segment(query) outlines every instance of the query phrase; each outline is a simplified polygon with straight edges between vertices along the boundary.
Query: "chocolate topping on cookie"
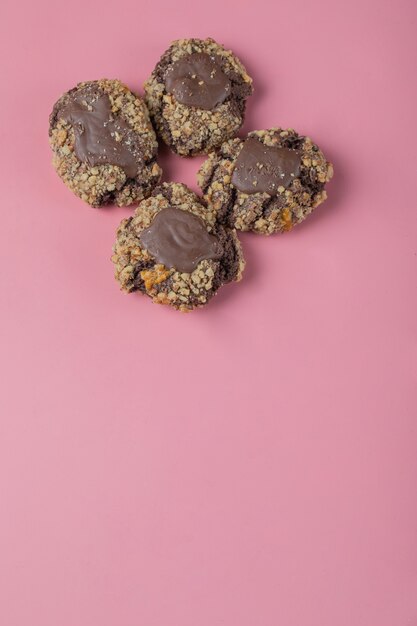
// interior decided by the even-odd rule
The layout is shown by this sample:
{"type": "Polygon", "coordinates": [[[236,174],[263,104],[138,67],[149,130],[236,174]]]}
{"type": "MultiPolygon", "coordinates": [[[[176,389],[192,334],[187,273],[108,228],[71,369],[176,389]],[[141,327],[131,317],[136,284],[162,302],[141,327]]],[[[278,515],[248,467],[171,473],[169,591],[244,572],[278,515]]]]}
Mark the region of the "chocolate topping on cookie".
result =
{"type": "Polygon", "coordinates": [[[128,178],[135,178],[138,168],[138,163],[128,146],[129,135],[132,131],[128,124],[118,116],[114,115],[108,95],[102,94],[93,102],[89,102],[90,110],[84,102],[88,99],[83,92],[79,92],[61,112],[60,117],[73,125],[75,136],[75,154],[79,160],[91,166],[109,164],[121,167],[128,178]]]}
{"type": "Polygon", "coordinates": [[[165,84],[167,91],[173,94],[178,102],[185,105],[210,111],[227,99],[231,92],[231,82],[224,73],[220,64],[215,55],[210,55],[206,53],[194,53],[183,56],[169,67],[165,76],[165,84]]]}
{"type": "Polygon", "coordinates": [[[190,273],[196,268],[199,262],[205,259],[219,259],[223,253],[222,246],[215,236],[209,234],[203,221],[198,217],[189,212],[176,208],[171,207],[162,209],[155,217],[150,227],[142,231],[140,235],[140,240],[143,245],[155,258],[157,262],[162,264],[169,268],[175,268],[178,272],[190,273]]]}
{"type": "Polygon", "coordinates": [[[265,193],[276,195],[280,186],[288,187],[294,178],[299,177],[301,162],[301,152],[284,147],[273,147],[267,146],[257,139],[249,137],[245,142],[238,156],[232,178],[232,183],[237,189],[246,194],[265,193]]]}

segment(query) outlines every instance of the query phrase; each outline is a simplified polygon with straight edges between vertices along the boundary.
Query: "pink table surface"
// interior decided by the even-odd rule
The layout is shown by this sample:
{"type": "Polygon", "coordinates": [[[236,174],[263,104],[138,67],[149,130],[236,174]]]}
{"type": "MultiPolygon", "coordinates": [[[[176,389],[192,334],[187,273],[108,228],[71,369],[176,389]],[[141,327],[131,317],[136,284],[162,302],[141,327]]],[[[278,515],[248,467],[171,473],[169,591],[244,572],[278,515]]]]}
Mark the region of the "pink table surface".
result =
{"type": "MultiPolygon", "coordinates": [[[[215,0],[207,3],[75,0],[65,4],[44,0],[6,0],[1,9],[1,233],[0,604],[0,626],[417,626],[417,376],[416,39],[417,4],[412,0],[310,1],[255,2],[215,0]],[[246,234],[242,238],[248,266],[242,284],[225,288],[208,308],[185,316],[156,305],[138,295],[124,296],[113,279],[110,255],[116,226],[132,209],[91,210],[67,190],[51,168],[47,135],[49,111],[57,97],[80,80],[117,76],[137,92],[171,39],[190,36],[213,36],[240,55],[255,80],[256,95],[250,100],[244,131],[277,125],[292,126],[316,140],[336,166],[328,201],[303,225],[286,235],[267,238],[246,234]]],[[[202,159],[182,160],[165,152],[160,156],[166,179],[183,181],[197,190],[195,176],[202,159]]]]}

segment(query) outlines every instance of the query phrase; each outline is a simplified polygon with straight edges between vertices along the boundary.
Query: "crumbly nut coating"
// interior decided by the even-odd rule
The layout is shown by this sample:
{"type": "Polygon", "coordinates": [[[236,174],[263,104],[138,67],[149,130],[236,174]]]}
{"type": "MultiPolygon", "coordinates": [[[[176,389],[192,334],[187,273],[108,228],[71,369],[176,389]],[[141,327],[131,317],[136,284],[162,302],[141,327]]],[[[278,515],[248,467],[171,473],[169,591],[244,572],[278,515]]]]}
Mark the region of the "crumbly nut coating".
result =
{"type": "Polygon", "coordinates": [[[180,311],[188,311],[206,304],[222,285],[231,281],[240,281],[245,264],[240,243],[234,231],[217,223],[215,210],[208,208],[200,198],[184,185],[179,183],[165,183],[154,190],[153,195],[140,203],[132,217],[122,220],[117,232],[112,259],[115,266],[115,277],[123,291],[128,292],[139,291],[147,295],[156,303],[169,305],[180,311]],[[203,259],[191,273],[182,273],[173,268],[168,268],[156,262],[154,257],[141,244],[140,235],[143,230],[149,228],[156,215],[163,209],[173,207],[192,213],[203,220],[209,232],[217,237],[223,248],[222,256],[219,260],[203,259]]]}
{"type": "Polygon", "coordinates": [[[292,227],[302,221],[320,204],[326,199],[325,183],[332,178],[333,168],[320,150],[309,137],[301,136],[292,129],[273,128],[268,130],[254,131],[248,134],[247,138],[256,137],[266,146],[294,149],[301,153],[301,165],[299,174],[287,187],[279,186],[275,195],[265,193],[243,193],[232,184],[232,177],[236,162],[245,140],[238,138],[232,139],[222,144],[218,151],[211,153],[198,172],[198,183],[209,206],[217,212],[220,220],[242,231],[252,231],[267,235],[277,232],[289,231],[292,227]]]}
{"type": "Polygon", "coordinates": [[[226,140],[235,135],[243,123],[246,99],[253,92],[252,81],[243,65],[233,53],[217,43],[212,39],[182,39],[173,42],[168,50],[164,53],[152,74],[144,86],[146,101],[157,132],[166,144],[175,152],[182,156],[206,154],[226,140]],[[230,97],[210,111],[181,104],[172,94],[167,92],[165,81],[167,70],[182,57],[195,53],[206,53],[220,60],[222,69],[231,82],[230,97]]]}
{"type": "Polygon", "coordinates": [[[53,164],[58,174],[66,185],[78,196],[93,207],[98,207],[109,204],[115,204],[119,206],[126,206],[139,201],[148,196],[160,180],[161,170],[156,160],[158,146],[147,108],[143,100],[133,93],[118,80],[102,80],[79,83],[76,87],[63,95],[54,106],[50,118],[49,139],[53,154],[53,164]],[[79,160],[75,153],[75,137],[73,125],[63,118],[63,112],[76,95],[88,93],[89,102],[85,101],[88,111],[92,109],[90,102],[94,102],[103,95],[107,95],[110,101],[112,115],[126,123],[131,131],[139,155],[137,173],[134,178],[128,178],[124,170],[117,165],[109,164],[90,165],[79,160]]]}

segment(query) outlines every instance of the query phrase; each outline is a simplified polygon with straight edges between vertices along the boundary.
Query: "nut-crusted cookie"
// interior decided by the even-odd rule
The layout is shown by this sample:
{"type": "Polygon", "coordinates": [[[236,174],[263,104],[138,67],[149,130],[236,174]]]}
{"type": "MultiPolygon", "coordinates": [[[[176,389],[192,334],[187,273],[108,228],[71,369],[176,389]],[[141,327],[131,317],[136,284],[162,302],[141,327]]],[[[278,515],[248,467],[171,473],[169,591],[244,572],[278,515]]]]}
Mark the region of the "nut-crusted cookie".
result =
{"type": "Polygon", "coordinates": [[[224,283],[240,280],[245,265],[240,244],[235,231],[219,224],[214,210],[207,207],[200,198],[183,184],[175,183],[164,183],[153,191],[152,196],[140,203],[133,216],[123,220],[118,229],[112,259],[115,266],[115,277],[124,292],[139,291],[151,297],[155,303],[166,304],[182,311],[188,311],[206,304],[224,283]]]}
{"type": "Polygon", "coordinates": [[[212,39],[182,39],[173,42],[170,47],[163,55],[145,85],[145,98],[157,131],[166,144],[174,151],[182,156],[206,154],[226,140],[234,136],[243,123],[246,100],[252,92],[252,80],[239,60],[230,50],[226,50],[212,39]]]}
{"type": "Polygon", "coordinates": [[[103,80],[83,82],[61,96],[54,106],[50,118],[49,140],[53,151],[53,163],[57,172],[66,185],[78,196],[93,207],[99,207],[107,204],[128,205],[141,200],[149,195],[161,178],[161,170],[156,161],[158,145],[145,103],[118,80],[103,80]]]}
{"type": "Polygon", "coordinates": [[[211,153],[200,169],[198,175],[198,182],[208,203],[218,214],[220,220],[242,231],[252,231],[268,235],[277,232],[287,231],[303,220],[320,204],[326,199],[325,185],[333,176],[333,168],[310,138],[300,135],[292,129],[273,128],[249,133],[246,139],[235,138],[223,143],[218,151],[211,153]]]}

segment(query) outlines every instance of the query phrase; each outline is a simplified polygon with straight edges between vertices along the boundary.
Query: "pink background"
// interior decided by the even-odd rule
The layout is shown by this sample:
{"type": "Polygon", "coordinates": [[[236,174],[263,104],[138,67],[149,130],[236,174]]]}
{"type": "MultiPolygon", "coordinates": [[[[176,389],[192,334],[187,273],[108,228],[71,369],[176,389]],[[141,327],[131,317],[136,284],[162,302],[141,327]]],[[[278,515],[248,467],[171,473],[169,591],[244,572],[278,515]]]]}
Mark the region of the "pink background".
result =
{"type": "MultiPolygon", "coordinates": [[[[416,77],[415,73],[417,4],[412,0],[309,1],[303,0],[191,3],[187,0],[149,2],[77,0],[64,4],[49,1],[7,0],[1,10],[1,230],[2,280],[0,463],[0,625],[5,626],[417,626],[417,340],[416,77]],[[212,36],[237,51],[255,79],[256,94],[249,102],[245,131],[276,125],[292,126],[316,140],[336,166],[328,202],[302,226],[287,235],[267,238],[246,234],[242,239],[248,263],[243,283],[225,289],[207,309],[185,316],[155,305],[138,295],[123,296],[113,278],[110,256],[116,225],[131,209],[91,210],[66,189],[52,169],[47,138],[48,114],[57,97],[80,80],[117,76],[138,91],[171,39],[190,36],[212,36]]],[[[196,189],[195,174],[202,159],[186,161],[164,153],[161,157],[166,179],[182,180],[196,189]]]]}

